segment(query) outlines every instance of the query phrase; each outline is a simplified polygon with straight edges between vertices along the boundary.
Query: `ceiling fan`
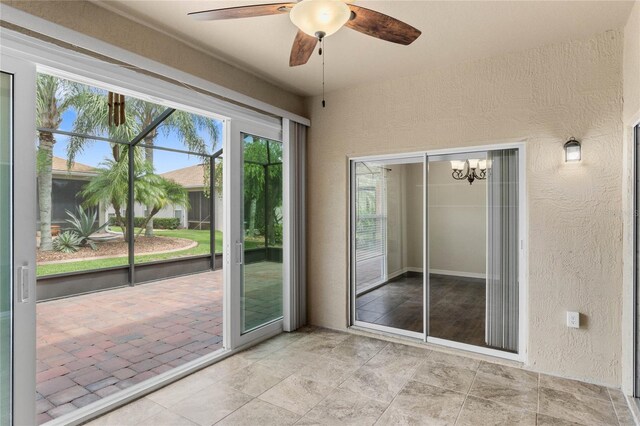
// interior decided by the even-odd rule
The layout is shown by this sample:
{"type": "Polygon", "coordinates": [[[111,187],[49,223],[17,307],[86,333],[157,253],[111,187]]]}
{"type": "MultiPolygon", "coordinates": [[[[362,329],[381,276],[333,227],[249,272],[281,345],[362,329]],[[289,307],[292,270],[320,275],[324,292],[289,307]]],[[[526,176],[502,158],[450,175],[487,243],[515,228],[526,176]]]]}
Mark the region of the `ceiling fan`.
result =
{"type": "Polygon", "coordinates": [[[421,31],[401,21],[376,11],[348,3],[342,0],[304,0],[297,2],[274,3],[207,10],[189,13],[190,16],[198,20],[222,20],[273,15],[289,13],[291,21],[297,26],[299,30],[294,40],[288,64],[292,67],[306,64],[315,49],[318,42],[331,35],[344,26],[373,37],[387,41],[404,45],[409,45],[420,36],[421,31]]]}

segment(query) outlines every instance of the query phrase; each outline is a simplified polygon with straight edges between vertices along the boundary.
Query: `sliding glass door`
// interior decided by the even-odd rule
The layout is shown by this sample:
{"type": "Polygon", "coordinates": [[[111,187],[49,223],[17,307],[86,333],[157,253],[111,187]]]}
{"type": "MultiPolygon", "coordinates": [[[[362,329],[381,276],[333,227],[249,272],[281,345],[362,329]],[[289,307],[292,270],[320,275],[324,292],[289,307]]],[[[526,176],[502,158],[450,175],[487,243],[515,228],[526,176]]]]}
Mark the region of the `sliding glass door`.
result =
{"type": "Polygon", "coordinates": [[[230,183],[228,224],[227,233],[230,237],[227,243],[228,255],[225,267],[231,284],[231,346],[238,347],[256,338],[282,330],[285,259],[283,249],[285,239],[284,178],[284,147],[279,126],[270,126],[236,120],[231,123],[230,144],[225,150],[229,166],[223,172],[230,183]]]}
{"type": "Polygon", "coordinates": [[[26,237],[35,233],[35,206],[31,197],[35,190],[34,168],[35,164],[35,150],[15,149],[19,146],[32,146],[35,120],[34,94],[35,66],[2,54],[1,60],[2,66],[0,72],[0,370],[0,424],[35,424],[35,322],[35,258],[32,248],[33,240],[26,237]]]}
{"type": "Polygon", "coordinates": [[[352,241],[352,307],[354,323],[418,338],[424,338],[424,258],[423,254],[425,157],[408,157],[410,158],[357,161],[351,163],[352,241]]]}
{"type": "MultiPolygon", "coordinates": [[[[486,176],[475,178],[471,184],[462,172],[458,180],[452,173],[452,165],[457,168],[459,163],[465,167],[469,155],[451,155],[433,156],[429,158],[428,207],[429,281],[428,293],[429,297],[429,336],[440,339],[479,346],[485,346],[486,290],[487,243],[487,185],[486,176]]],[[[486,153],[475,154],[473,161],[486,163],[486,153]]]]}
{"type": "Polygon", "coordinates": [[[472,150],[468,152],[442,153],[417,157],[362,158],[350,161],[351,187],[351,243],[351,324],[359,326],[421,339],[430,342],[488,353],[497,350],[506,357],[513,358],[518,353],[521,331],[520,280],[520,147],[505,149],[472,150]]]}
{"type": "Polygon", "coordinates": [[[0,226],[0,424],[10,424],[11,398],[11,374],[12,358],[11,354],[12,340],[12,326],[11,322],[12,310],[12,258],[12,148],[11,126],[12,122],[13,75],[0,71],[0,226]]]}
{"type": "Polygon", "coordinates": [[[244,334],[282,318],[283,314],[283,220],[283,175],[282,142],[249,134],[242,134],[243,173],[242,178],[242,225],[241,244],[243,253],[241,283],[241,329],[244,334]]]}
{"type": "Polygon", "coordinates": [[[428,335],[432,338],[463,344],[512,352],[518,352],[519,320],[519,268],[518,149],[508,149],[434,156],[429,157],[428,213],[429,277],[429,326],[428,335]]]}

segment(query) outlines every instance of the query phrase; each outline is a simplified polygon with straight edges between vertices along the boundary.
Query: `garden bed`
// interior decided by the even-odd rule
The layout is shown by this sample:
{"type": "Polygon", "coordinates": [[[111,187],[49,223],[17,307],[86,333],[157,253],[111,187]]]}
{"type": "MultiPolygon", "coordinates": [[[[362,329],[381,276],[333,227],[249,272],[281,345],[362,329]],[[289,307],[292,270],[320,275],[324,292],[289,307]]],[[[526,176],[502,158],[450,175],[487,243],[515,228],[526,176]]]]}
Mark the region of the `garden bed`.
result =
{"type": "MultiPolygon", "coordinates": [[[[127,256],[128,252],[128,244],[123,238],[119,238],[111,241],[96,243],[98,250],[93,250],[89,247],[83,247],[74,253],[65,253],[54,251],[49,251],[45,252],[38,250],[37,255],[38,264],[44,264],[56,262],[86,260],[104,258],[127,256]]],[[[140,236],[135,239],[135,246],[136,254],[145,254],[168,253],[173,251],[186,250],[198,245],[198,243],[190,239],[182,238],[159,236],[150,237],[140,236]]]]}

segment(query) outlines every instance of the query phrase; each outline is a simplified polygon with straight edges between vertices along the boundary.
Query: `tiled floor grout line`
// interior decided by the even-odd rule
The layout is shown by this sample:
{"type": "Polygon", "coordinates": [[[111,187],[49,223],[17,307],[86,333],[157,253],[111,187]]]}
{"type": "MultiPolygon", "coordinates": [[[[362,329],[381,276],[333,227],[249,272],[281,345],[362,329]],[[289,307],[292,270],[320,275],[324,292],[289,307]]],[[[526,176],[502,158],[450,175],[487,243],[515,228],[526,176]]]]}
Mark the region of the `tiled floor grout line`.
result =
{"type": "Polygon", "coordinates": [[[618,415],[618,411],[611,395],[609,388],[605,388],[607,389],[607,394],[609,395],[609,399],[613,407],[614,412],[616,416],[616,420],[618,421],[618,425],[621,426],[620,420],[620,416],[618,415]]]}
{"type": "MultiPolygon", "coordinates": [[[[346,377],[335,386],[332,387],[332,390],[336,390],[357,371],[380,352],[389,345],[388,343],[377,351],[363,364],[359,366],[356,370],[351,373],[346,375],[346,377]]],[[[297,423],[302,419],[314,409],[321,403],[330,397],[333,394],[330,392],[303,414],[296,422],[297,423]]],[[[281,383],[287,378],[296,374],[292,373],[278,383],[272,386],[254,398],[264,402],[269,402],[259,399],[259,396],[265,393],[269,390],[281,383]]],[[[319,354],[318,356],[331,360],[333,359],[326,354],[319,354]]],[[[337,347],[349,338],[348,336],[346,339],[340,341],[332,350],[337,347]]],[[[321,383],[311,379],[305,379],[321,384],[321,383]]],[[[308,334],[313,336],[314,332],[308,334]]],[[[274,406],[274,404],[269,404],[274,406]]],[[[300,414],[294,413],[296,415],[300,414]]]]}
{"type": "Polygon", "coordinates": [[[537,395],[536,414],[536,422],[537,424],[537,420],[538,414],[540,410],[540,387],[541,377],[539,373],[538,372],[537,389],[537,395]]]}
{"type": "MultiPolygon", "coordinates": [[[[361,365],[353,372],[344,379],[337,388],[338,388],[343,384],[353,375],[361,368],[364,366],[372,359],[376,356],[383,350],[389,346],[391,342],[385,342],[388,343],[383,346],[372,356],[364,363],[361,365]]],[[[391,405],[391,403],[389,403],[385,409],[376,419],[373,424],[376,424],[382,416],[387,410],[391,405]]],[[[372,398],[369,398],[375,401],[379,401],[372,398]]],[[[393,398],[392,401],[390,402],[393,402],[393,398]]],[[[371,337],[366,337],[369,338],[371,337]]],[[[394,398],[395,400],[395,395],[394,398]]]]}
{"type": "MultiPolygon", "coordinates": [[[[378,422],[383,415],[390,409],[393,403],[397,397],[399,395],[410,380],[413,379],[421,365],[430,357],[432,353],[429,349],[428,355],[421,362],[416,368],[413,374],[409,377],[408,377],[399,390],[388,404],[386,409],[380,414],[374,423],[374,426],[378,422]]],[[[388,346],[394,342],[389,342],[385,347],[381,349],[378,353],[388,346]]]]}
{"type": "Polygon", "coordinates": [[[478,375],[480,365],[479,363],[477,368],[476,368],[474,377],[466,392],[465,397],[456,417],[454,424],[454,425],[458,423],[460,417],[466,403],[466,401],[470,393],[473,386],[478,375]]]}
{"type": "MultiPolygon", "coordinates": [[[[270,403],[259,398],[259,396],[265,393],[269,390],[281,383],[293,374],[291,374],[261,393],[257,396],[250,395],[238,389],[234,388],[235,390],[251,397],[251,399],[213,424],[218,424],[231,415],[246,405],[255,400],[266,403],[274,407],[283,409],[299,417],[299,414],[291,412],[285,408],[276,406],[270,403]]],[[[279,350],[286,348],[300,339],[296,339],[293,341],[285,344],[284,346],[269,353],[263,357],[257,360],[249,360],[249,366],[257,363],[260,359],[266,358],[279,350]]],[[[300,416],[296,423],[304,417],[305,416],[300,416]]],[[[228,374],[231,375],[235,374],[235,372],[228,374]]],[[[312,331],[309,335],[314,333],[312,331]]]]}

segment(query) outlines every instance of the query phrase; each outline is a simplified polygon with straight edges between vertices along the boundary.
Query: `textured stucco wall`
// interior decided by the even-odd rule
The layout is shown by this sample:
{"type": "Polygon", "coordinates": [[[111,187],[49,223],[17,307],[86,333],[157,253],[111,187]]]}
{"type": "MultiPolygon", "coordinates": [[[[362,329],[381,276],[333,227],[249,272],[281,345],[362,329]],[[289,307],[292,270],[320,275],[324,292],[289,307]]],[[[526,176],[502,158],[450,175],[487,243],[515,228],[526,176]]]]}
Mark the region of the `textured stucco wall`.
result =
{"type": "Polygon", "coordinates": [[[623,188],[624,236],[624,281],[622,327],[622,387],[627,394],[632,395],[633,377],[633,357],[634,353],[633,340],[633,256],[633,221],[634,217],[633,194],[633,125],[640,121],[640,2],[636,1],[624,30],[623,79],[624,104],[623,108],[624,126],[623,188]]]}
{"type": "Polygon", "coordinates": [[[323,109],[318,98],[309,99],[308,107],[313,121],[308,148],[308,270],[310,323],[341,329],[347,325],[347,156],[390,153],[482,144],[513,138],[526,140],[529,262],[529,313],[528,364],[531,369],[612,385],[621,385],[622,226],[621,209],[622,118],[622,32],[612,31],[584,40],[551,45],[376,84],[366,85],[327,94],[327,107],[323,109]],[[572,135],[583,141],[583,161],[577,165],[564,165],[562,145],[572,135]],[[578,310],[585,315],[582,329],[568,329],[565,325],[566,310],[578,310]]]}
{"type": "Polygon", "coordinates": [[[211,56],[205,54],[163,33],[137,23],[85,0],[67,1],[48,0],[44,1],[0,0],[5,4],[39,17],[130,51],[140,55],[212,82],[299,115],[305,115],[303,98],[278,87],[252,74],[211,56]]]}
{"type": "Polygon", "coordinates": [[[623,70],[624,82],[624,107],[623,112],[625,124],[629,123],[633,119],[637,120],[637,114],[640,110],[640,1],[636,1],[624,30],[624,57],[623,62],[624,66],[623,70]]]}

